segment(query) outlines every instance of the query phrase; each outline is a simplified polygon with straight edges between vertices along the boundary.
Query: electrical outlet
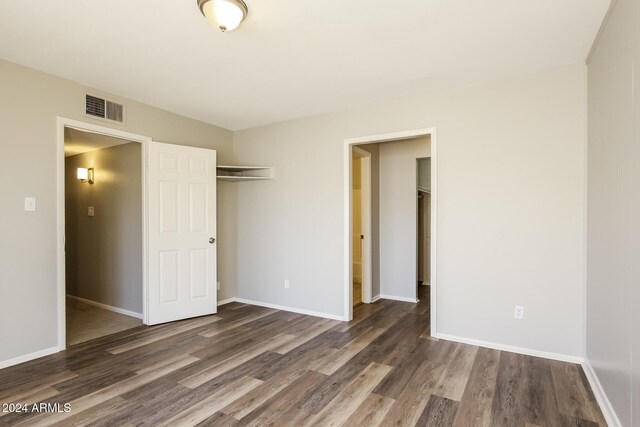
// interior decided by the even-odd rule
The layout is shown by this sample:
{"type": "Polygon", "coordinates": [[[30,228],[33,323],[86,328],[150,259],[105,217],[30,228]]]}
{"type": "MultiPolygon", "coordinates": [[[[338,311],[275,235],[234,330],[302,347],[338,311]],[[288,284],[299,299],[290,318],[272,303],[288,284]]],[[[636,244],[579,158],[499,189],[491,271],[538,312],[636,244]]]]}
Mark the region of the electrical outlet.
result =
{"type": "Polygon", "coordinates": [[[89,206],[88,209],[88,216],[90,217],[94,217],[95,215],[95,210],[94,206],[89,206]]]}
{"type": "Polygon", "coordinates": [[[514,313],[514,318],[517,319],[522,320],[524,317],[524,307],[522,306],[515,306],[514,313]]]}
{"type": "Polygon", "coordinates": [[[219,291],[221,289],[221,285],[220,281],[217,281],[217,290],[219,291]]]}
{"type": "Polygon", "coordinates": [[[284,288],[287,289],[290,287],[290,283],[288,279],[285,279],[284,282],[284,288]]]}

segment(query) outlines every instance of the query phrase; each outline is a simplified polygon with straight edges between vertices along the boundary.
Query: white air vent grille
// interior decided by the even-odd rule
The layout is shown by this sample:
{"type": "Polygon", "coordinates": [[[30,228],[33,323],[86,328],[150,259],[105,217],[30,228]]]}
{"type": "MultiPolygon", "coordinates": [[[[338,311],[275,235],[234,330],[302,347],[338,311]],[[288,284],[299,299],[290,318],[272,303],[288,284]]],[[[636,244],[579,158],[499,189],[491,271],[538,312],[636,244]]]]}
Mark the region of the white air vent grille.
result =
{"type": "Polygon", "coordinates": [[[122,123],[124,118],[123,115],[123,105],[113,102],[106,100],[106,118],[110,120],[116,121],[122,123]]]}
{"type": "Polygon", "coordinates": [[[90,95],[86,94],[86,114],[91,116],[100,118],[121,123],[124,123],[124,106],[121,104],[90,95]]]}

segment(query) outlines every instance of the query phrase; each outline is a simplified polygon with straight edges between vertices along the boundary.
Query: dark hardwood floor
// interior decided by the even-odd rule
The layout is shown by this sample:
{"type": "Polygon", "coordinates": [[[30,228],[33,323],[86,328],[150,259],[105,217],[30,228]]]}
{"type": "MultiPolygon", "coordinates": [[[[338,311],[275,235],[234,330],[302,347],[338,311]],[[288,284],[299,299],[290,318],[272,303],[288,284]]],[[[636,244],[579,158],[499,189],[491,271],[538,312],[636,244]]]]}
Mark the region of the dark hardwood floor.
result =
{"type": "Polygon", "coordinates": [[[222,306],[218,315],[151,327],[142,326],[71,347],[67,351],[0,371],[0,403],[23,403],[46,402],[56,412],[0,413],[0,425],[184,426],[188,425],[235,426],[313,426],[318,425],[381,426],[606,426],[581,366],[429,338],[429,305],[426,297],[417,304],[389,301],[355,307],[353,321],[346,323],[235,303],[222,306]],[[64,412],[64,403],[70,404],[70,412],[64,412]]]}

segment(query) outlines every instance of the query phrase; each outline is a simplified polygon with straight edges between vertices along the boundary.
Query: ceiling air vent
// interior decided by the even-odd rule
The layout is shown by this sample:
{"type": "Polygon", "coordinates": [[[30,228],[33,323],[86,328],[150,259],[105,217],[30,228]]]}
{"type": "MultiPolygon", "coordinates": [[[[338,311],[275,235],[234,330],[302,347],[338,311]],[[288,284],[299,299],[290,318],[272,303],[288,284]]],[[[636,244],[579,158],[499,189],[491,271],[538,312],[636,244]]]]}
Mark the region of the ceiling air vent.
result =
{"type": "Polygon", "coordinates": [[[121,104],[90,95],[86,94],[86,114],[90,116],[104,119],[120,123],[124,123],[124,106],[121,104]]]}

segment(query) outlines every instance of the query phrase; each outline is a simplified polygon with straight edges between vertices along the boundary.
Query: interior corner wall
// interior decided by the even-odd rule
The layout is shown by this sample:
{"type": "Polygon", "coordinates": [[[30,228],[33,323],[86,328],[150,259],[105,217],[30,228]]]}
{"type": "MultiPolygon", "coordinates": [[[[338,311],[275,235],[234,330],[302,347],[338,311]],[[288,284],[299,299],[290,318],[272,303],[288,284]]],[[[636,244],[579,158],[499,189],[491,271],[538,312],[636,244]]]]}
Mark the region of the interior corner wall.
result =
{"type": "MultiPolygon", "coordinates": [[[[56,117],[59,116],[146,136],[162,142],[215,149],[220,163],[233,163],[233,132],[137,102],[101,92],[73,82],[5,61],[0,60],[0,92],[6,102],[0,103],[0,144],[3,154],[0,158],[0,209],[3,219],[0,223],[0,296],[0,365],[55,349],[57,345],[58,308],[57,261],[57,130],[56,117]],[[84,115],[85,95],[88,91],[126,104],[127,118],[126,125],[114,125],[84,115]],[[37,210],[33,212],[24,212],[24,197],[35,197],[37,210]]],[[[220,299],[235,294],[235,187],[220,185],[218,189],[218,247],[219,279],[223,288],[220,294],[220,299]]]]}
{"type": "Polygon", "coordinates": [[[142,148],[140,143],[128,143],[71,156],[65,158],[65,228],[66,278],[67,294],[143,315],[143,233],[142,148]],[[75,176],[78,167],[95,168],[95,183],[80,182],[75,176]],[[94,216],[88,216],[88,206],[94,207],[94,216]]]}
{"type": "MultiPolygon", "coordinates": [[[[217,248],[217,281],[220,282],[220,289],[217,296],[218,302],[236,297],[236,221],[237,217],[236,204],[236,191],[237,187],[236,183],[230,182],[226,182],[217,180],[217,228],[216,232],[217,236],[216,240],[217,248]]],[[[230,163],[232,165],[237,163],[224,158],[218,158],[218,164],[230,163]]]]}
{"type": "Polygon", "coordinates": [[[423,158],[418,163],[418,187],[427,191],[430,191],[431,187],[431,158],[423,158]]]}
{"type": "Polygon", "coordinates": [[[422,94],[351,111],[323,115],[234,132],[234,149],[239,163],[275,166],[275,180],[239,185],[237,195],[237,289],[238,297],[334,315],[344,316],[344,139],[431,127],[437,128],[437,333],[578,358],[582,356],[584,275],[584,227],[586,112],[586,66],[579,64],[526,76],[436,93],[422,94]],[[513,319],[514,305],[525,306],[525,320],[513,319]],[[282,280],[290,279],[291,287],[285,290],[282,280]]]}
{"type": "Polygon", "coordinates": [[[609,405],[623,426],[640,425],[640,314],[640,275],[638,267],[640,258],[640,166],[640,58],[640,4],[634,0],[616,0],[602,28],[588,64],[588,179],[587,238],[588,257],[587,272],[587,359],[596,375],[608,402],[603,409],[607,410],[609,405]]]}
{"type": "Polygon", "coordinates": [[[357,147],[370,153],[371,193],[371,230],[372,234],[371,239],[372,243],[371,266],[371,271],[372,275],[371,280],[372,293],[371,294],[372,298],[380,295],[380,201],[380,160],[379,151],[380,143],[358,145],[357,147]]]}
{"type": "Polygon", "coordinates": [[[389,297],[413,300],[417,299],[417,210],[417,159],[431,156],[429,136],[405,140],[380,143],[380,224],[380,294],[389,297]]]}

